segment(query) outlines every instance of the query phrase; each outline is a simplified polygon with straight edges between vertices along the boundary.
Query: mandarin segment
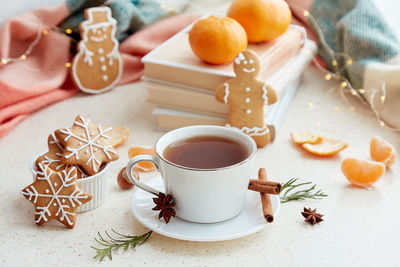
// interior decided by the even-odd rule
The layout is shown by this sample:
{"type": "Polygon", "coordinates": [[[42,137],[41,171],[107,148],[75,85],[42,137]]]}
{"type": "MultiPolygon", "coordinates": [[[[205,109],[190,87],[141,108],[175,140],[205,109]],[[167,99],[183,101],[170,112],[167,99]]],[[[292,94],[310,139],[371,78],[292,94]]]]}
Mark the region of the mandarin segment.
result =
{"type": "Polygon", "coordinates": [[[385,172],[385,166],[383,163],[357,159],[355,158],[347,158],[342,161],[342,171],[346,178],[354,185],[361,187],[369,187],[373,185],[385,172]]]}
{"type": "Polygon", "coordinates": [[[230,62],[234,60],[237,54],[247,48],[247,38],[246,33],[242,26],[232,18],[224,17],[211,16],[206,18],[198,20],[192,27],[192,28],[189,32],[189,42],[194,54],[207,63],[216,64],[222,64],[230,62]]]}
{"type": "Polygon", "coordinates": [[[390,143],[383,139],[377,136],[375,136],[371,139],[370,144],[370,155],[372,159],[376,161],[381,162],[387,166],[385,167],[389,167],[392,163],[393,165],[395,158],[395,150],[393,146],[390,143]]]}
{"type": "MultiPolygon", "coordinates": [[[[154,148],[135,147],[131,147],[128,152],[128,155],[130,159],[138,155],[149,155],[156,156],[156,154],[154,148]]],[[[141,162],[140,162],[135,165],[135,169],[138,171],[145,172],[150,172],[155,170],[156,169],[153,163],[145,161],[141,162]]]]}
{"type": "Polygon", "coordinates": [[[348,144],[345,142],[337,139],[329,138],[325,138],[327,139],[323,139],[321,142],[314,144],[306,143],[302,144],[302,147],[309,152],[316,155],[323,156],[330,156],[334,155],[348,147],[348,144]]]}
{"type": "Polygon", "coordinates": [[[305,131],[293,131],[290,133],[292,141],[297,144],[302,144],[306,143],[315,144],[321,142],[323,139],[323,137],[308,130],[303,130],[305,131]]]}

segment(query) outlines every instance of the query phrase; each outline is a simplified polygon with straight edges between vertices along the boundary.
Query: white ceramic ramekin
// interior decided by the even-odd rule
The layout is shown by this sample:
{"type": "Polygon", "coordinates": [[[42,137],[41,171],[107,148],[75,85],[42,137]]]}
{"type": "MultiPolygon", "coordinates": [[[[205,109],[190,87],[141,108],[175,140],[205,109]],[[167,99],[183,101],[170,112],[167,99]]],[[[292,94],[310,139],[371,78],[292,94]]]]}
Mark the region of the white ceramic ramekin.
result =
{"type": "MultiPolygon", "coordinates": [[[[109,169],[109,163],[107,163],[102,170],[95,175],[80,179],[77,180],[77,184],[80,189],[92,195],[94,197],[90,201],[83,205],[77,208],[77,212],[80,213],[88,211],[100,207],[104,203],[107,196],[108,190],[107,173],[109,169]]],[[[37,158],[41,156],[44,153],[41,153],[31,162],[30,169],[32,173],[34,182],[36,178],[36,165],[35,163],[37,158]]]]}

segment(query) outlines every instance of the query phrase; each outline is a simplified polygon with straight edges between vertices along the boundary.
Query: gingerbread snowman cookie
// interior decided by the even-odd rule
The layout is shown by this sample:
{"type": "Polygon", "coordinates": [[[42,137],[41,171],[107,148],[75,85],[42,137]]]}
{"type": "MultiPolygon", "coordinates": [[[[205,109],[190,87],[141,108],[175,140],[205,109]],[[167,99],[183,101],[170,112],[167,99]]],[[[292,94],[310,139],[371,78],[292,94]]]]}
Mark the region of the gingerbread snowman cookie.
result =
{"type": "Polygon", "coordinates": [[[277,94],[275,90],[256,78],[260,68],[257,55],[250,50],[245,50],[237,55],[234,61],[234,70],[236,77],[228,80],[217,88],[215,98],[220,102],[229,104],[229,112],[227,126],[237,128],[252,137],[259,147],[265,147],[270,141],[270,133],[268,128],[264,121],[264,105],[274,104],[277,100],[277,94]]]}
{"type": "Polygon", "coordinates": [[[87,9],[84,12],[86,20],[80,24],[81,36],[82,40],[78,44],[78,52],[73,61],[72,68],[72,77],[76,85],[84,92],[95,94],[104,92],[113,88],[119,80],[122,72],[122,60],[119,51],[119,42],[115,39],[116,27],[116,20],[111,17],[111,10],[107,7],[96,7],[87,9]]]}

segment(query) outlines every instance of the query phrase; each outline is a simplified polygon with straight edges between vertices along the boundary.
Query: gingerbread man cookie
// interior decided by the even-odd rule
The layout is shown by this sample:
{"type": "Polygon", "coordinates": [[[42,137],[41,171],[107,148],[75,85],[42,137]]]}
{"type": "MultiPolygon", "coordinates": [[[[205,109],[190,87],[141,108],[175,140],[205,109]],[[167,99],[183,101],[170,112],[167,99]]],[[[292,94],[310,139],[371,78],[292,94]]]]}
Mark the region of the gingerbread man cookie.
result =
{"type": "Polygon", "coordinates": [[[22,190],[22,195],[35,205],[35,220],[36,224],[40,225],[45,223],[52,219],[57,220],[69,228],[73,228],[75,225],[77,208],[91,200],[92,196],[82,191],[76,184],[77,178],[77,171],[75,167],[56,172],[40,163],[35,182],[31,184],[22,190]]]}
{"type": "MultiPolygon", "coordinates": [[[[62,155],[64,150],[62,146],[57,138],[54,133],[53,133],[49,135],[48,140],[48,152],[47,152],[39,157],[36,161],[36,169],[39,170],[39,164],[44,164],[42,165],[46,166],[55,171],[61,171],[69,168],[73,166],[67,165],[61,162],[62,155]]],[[[87,177],[86,173],[84,173],[79,167],[75,167],[77,168],[77,179],[79,179],[87,177]]]]}
{"type": "Polygon", "coordinates": [[[106,7],[87,8],[84,13],[86,20],[80,24],[81,36],[82,40],[78,43],[78,52],[73,61],[72,68],[72,77],[76,85],[84,92],[95,94],[104,92],[113,88],[119,80],[122,72],[122,60],[119,51],[119,42],[115,39],[116,27],[116,20],[112,18],[110,8],[106,7]]]}
{"type": "Polygon", "coordinates": [[[60,129],[55,132],[57,138],[63,146],[64,148],[61,162],[65,164],[78,165],[82,167],[89,175],[93,175],[99,172],[101,164],[118,159],[118,153],[113,149],[110,138],[110,135],[112,128],[94,124],[88,119],[79,115],[76,118],[72,127],[64,129],[60,129]]]}
{"type": "Polygon", "coordinates": [[[238,129],[252,137],[259,147],[265,147],[270,141],[270,133],[268,128],[264,121],[264,105],[274,104],[277,100],[277,94],[275,90],[256,78],[260,68],[258,57],[252,50],[245,50],[238,54],[234,61],[234,70],[236,77],[228,80],[217,88],[215,98],[220,102],[229,104],[229,110],[228,121],[226,126],[238,128],[238,129]]]}

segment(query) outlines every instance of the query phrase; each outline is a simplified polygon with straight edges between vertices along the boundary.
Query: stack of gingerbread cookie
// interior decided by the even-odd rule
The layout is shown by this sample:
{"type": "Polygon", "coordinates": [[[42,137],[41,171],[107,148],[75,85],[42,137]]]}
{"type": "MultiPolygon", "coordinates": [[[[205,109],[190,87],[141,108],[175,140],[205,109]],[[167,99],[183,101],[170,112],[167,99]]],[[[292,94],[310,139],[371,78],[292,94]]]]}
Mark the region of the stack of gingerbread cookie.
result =
{"type": "Polygon", "coordinates": [[[88,202],[102,197],[100,190],[106,190],[106,179],[102,179],[104,173],[108,168],[108,163],[118,159],[118,155],[114,147],[122,143],[129,135],[129,130],[122,127],[112,128],[94,124],[86,117],[78,115],[70,128],[59,129],[49,135],[48,140],[48,151],[37,158],[34,165],[35,174],[34,177],[34,182],[22,190],[22,194],[35,205],[35,222],[40,225],[52,219],[57,220],[72,229],[75,225],[76,215],[78,208],[88,202]],[[86,190],[78,185],[83,184],[87,184],[88,180],[91,186],[86,186],[86,190]]]}

